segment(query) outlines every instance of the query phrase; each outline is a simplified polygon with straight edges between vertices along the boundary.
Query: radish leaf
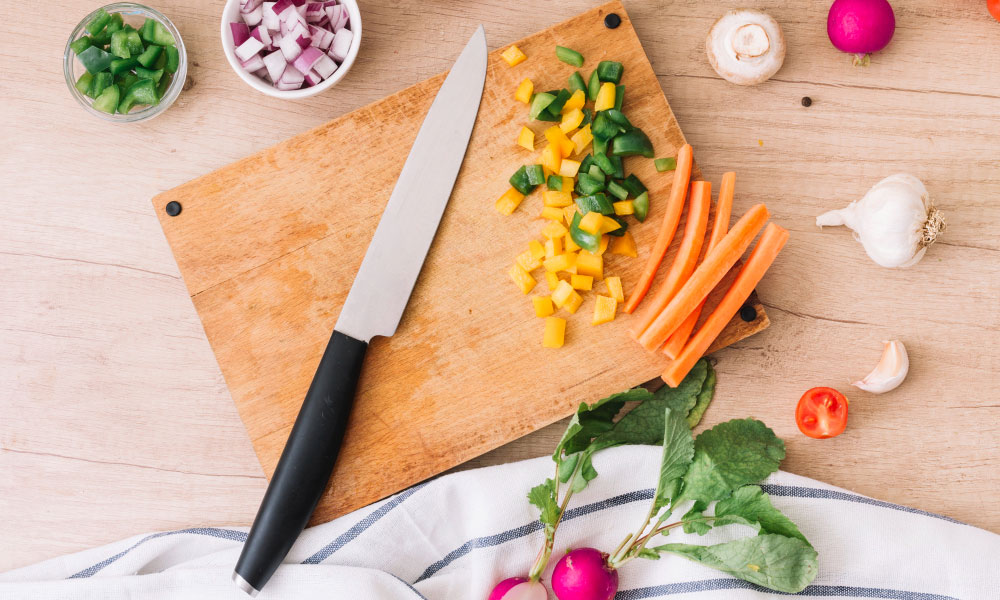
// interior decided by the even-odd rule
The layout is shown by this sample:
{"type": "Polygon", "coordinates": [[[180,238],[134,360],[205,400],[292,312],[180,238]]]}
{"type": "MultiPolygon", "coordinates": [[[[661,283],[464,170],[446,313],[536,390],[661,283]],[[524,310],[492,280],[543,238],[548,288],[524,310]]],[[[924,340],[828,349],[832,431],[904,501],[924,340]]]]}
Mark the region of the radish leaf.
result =
{"type": "Polygon", "coordinates": [[[660,468],[660,473],[654,501],[654,513],[670,503],[671,499],[677,495],[680,490],[682,479],[690,464],[694,453],[694,441],[685,419],[684,413],[666,408],[664,417],[665,425],[663,436],[663,449],[660,468]]]}
{"type": "Polygon", "coordinates": [[[768,495],[764,493],[759,486],[746,486],[736,490],[729,498],[719,501],[715,508],[715,517],[714,526],[719,526],[734,523],[748,524],[756,526],[762,531],[800,539],[808,544],[805,537],[791,520],[772,505],[768,495]]]}

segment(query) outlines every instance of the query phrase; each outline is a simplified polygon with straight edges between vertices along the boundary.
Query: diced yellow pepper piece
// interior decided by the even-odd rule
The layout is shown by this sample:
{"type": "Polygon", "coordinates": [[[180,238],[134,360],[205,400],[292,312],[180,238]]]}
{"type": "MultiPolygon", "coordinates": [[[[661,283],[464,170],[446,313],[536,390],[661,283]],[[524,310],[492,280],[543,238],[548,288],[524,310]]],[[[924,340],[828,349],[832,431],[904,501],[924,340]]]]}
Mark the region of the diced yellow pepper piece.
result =
{"type": "Polygon", "coordinates": [[[574,215],[578,213],[575,203],[570,205],[563,208],[563,214],[567,227],[571,226],[574,215]]]}
{"type": "Polygon", "coordinates": [[[568,206],[573,205],[573,201],[571,193],[567,191],[548,190],[543,193],[543,200],[544,206],[550,207],[561,208],[568,206]]]}
{"type": "Polygon", "coordinates": [[[603,257],[592,254],[582,249],[578,254],[575,265],[579,274],[592,276],[596,279],[603,279],[603,257]]]}
{"type": "Polygon", "coordinates": [[[511,186],[496,202],[495,207],[497,211],[504,215],[511,215],[524,198],[524,195],[511,186]]]}
{"type": "Polygon", "coordinates": [[[561,162],[559,174],[564,177],[575,177],[580,168],[581,162],[569,159],[570,158],[564,158],[561,162]]]}
{"type": "Polygon", "coordinates": [[[591,291],[593,284],[593,277],[585,275],[573,274],[570,280],[571,285],[574,289],[586,291],[591,291]]]}
{"type": "Polygon", "coordinates": [[[607,249],[609,245],[611,236],[606,235],[602,235],[597,252],[593,253],[599,256],[603,255],[607,249]]]}
{"type": "Polygon", "coordinates": [[[589,212],[581,218],[578,226],[580,230],[595,235],[599,233],[602,227],[604,220],[604,216],[598,212],[589,212]]]}
{"type": "Polygon", "coordinates": [[[549,144],[542,150],[541,157],[541,163],[545,169],[548,169],[549,173],[555,173],[559,171],[562,158],[558,144],[549,144]]]}
{"type": "Polygon", "coordinates": [[[531,240],[528,245],[529,247],[529,252],[531,253],[532,257],[539,261],[541,261],[545,256],[545,252],[544,248],[541,243],[536,240],[531,240]]]}
{"type": "Polygon", "coordinates": [[[580,126],[584,118],[583,112],[579,109],[574,109],[568,112],[564,112],[559,126],[562,131],[567,134],[580,126]]]}
{"type": "Polygon", "coordinates": [[[546,281],[549,290],[552,291],[556,289],[560,281],[557,273],[548,271],[545,273],[546,281]]]}
{"type": "Polygon", "coordinates": [[[512,279],[524,294],[529,294],[536,284],[536,280],[524,269],[518,264],[514,264],[510,269],[509,274],[512,279]]]}
{"type": "Polygon", "coordinates": [[[596,298],[592,325],[598,325],[612,321],[615,317],[617,305],[616,299],[611,297],[601,295],[597,295],[596,298]]]}
{"type": "Polygon", "coordinates": [[[614,276],[610,276],[603,279],[608,289],[609,295],[618,302],[623,303],[625,302],[622,284],[620,277],[614,276]]]}
{"type": "Polygon", "coordinates": [[[583,90],[577,89],[570,97],[563,106],[562,111],[564,114],[573,110],[583,109],[586,101],[586,95],[583,90]]]}
{"type": "Polygon", "coordinates": [[[575,252],[580,250],[582,248],[576,244],[568,232],[565,237],[565,252],[575,252]]]}
{"type": "Polygon", "coordinates": [[[562,308],[565,303],[569,298],[571,294],[575,293],[572,287],[568,282],[561,280],[551,295],[551,298],[556,307],[562,308]]]}
{"type": "Polygon", "coordinates": [[[541,266],[541,261],[533,256],[531,250],[527,250],[516,257],[516,261],[525,271],[530,272],[541,266]]]}
{"type": "Polygon", "coordinates": [[[573,190],[575,185],[575,181],[574,177],[562,176],[562,190],[573,190]]]}
{"type": "Polygon", "coordinates": [[[550,317],[545,317],[545,324],[543,338],[543,347],[550,348],[561,348],[564,344],[566,324],[566,320],[558,317],[550,317]]]}
{"type": "Polygon", "coordinates": [[[530,103],[533,90],[533,83],[530,79],[526,78],[519,84],[515,94],[515,99],[526,104],[530,103]]]}
{"type": "MultiPolygon", "coordinates": [[[[575,148],[575,144],[566,135],[558,125],[547,128],[544,134],[550,144],[559,150],[560,159],[571,156],[575,148]]],[[[558,172],[558,166],[552,170],[558,172]]]]}
{"type": "Polygon", "coordinates": [[[566,271],[575,267],[575,264],[578,259],[578,255],[571,253],[563,253],[547,259],[543,263],[545,270],[549,272],[566,271]]]}
{"type": "Polygon", "coordinates": [[[574,154],[581,154],[592,141],[593,137],[590,124],[588,124],[572,135],[571,139],[574,143],[575,147],[574,150],[574,154]]]}
{"type": "Polygon", "coordinates": [[[567,229],[559,222],[555,221],[548,221],[541,231],[544,238],[550,239],[561,238],[567,233],[567,229]]]}
{"type": "Polygon", "coordinates": [[[567,249],[566,253],[573,257],[572,261],[572,265],[565,269],[563,269],[563,272],[573,275],[573,274],[577,274],[576,260],[579,253],[573,253],[567,249]]]}
{"type": "Polygon", "coordinates": [[[507,62],[509,66],[513,67],[524,61],[528,57],[516,46],[511,46],[500,55],[507,62]]]}
{"type": "Polygon", "coordinates": [[[629,200],[624,201],[614,202],[613,205],[614,211],[616,215],[621,216],[634,215],[634,206],[633,202],[629,200]]]}
{"type": "Polygon", "coordinates": [[[530,151],[534,151],[534,132],[525,126],[522,126],[517,139],[517,145],[518,145],[530,151]]]}
{"type": "Polygon", "coordinates": [[[623,236],[617,237],[611,242],[610,251],[613,254],[623,255],[635,258],[637,257],[637,249],[635,241],[631,233],[627,231],[623,236]]]}
{"type": "Polygon", "coordinates": [[[550,258],[563,253],[563,247],[562,240],[558,238],[553,239],[549,239],[546,241],[544,246],[545,250],[545,257],[550,258]]]}
{"type": "Polygon", "coordinates": [[[557,207],[546,206],[542,208],[541,216],[542,218],[551,220],[562,221],[563,219],[563,213],[561,209],[557,207]]]}
{"type": "Polygon", "coordinates": [[[597,97],[595,101],[595,111],[600,111],[614,108],[616,96],[616,87],[614,83],[608,82],[604,82],[599,89],[597,97]]]}
{"type": "Polygon", "coordinates": [[[552,300],[549,296],[537,296],[532,299],[533,304],[536,316],[541,317],[547,317],[553,314],[555,311],[552,300]]]}
{"type": "Polygon", "coordinates": [[[614,219],[607,216],[603,216],[602,223],[600,227],[600,233],[603,234],[615,231],[621,228],[621,224],[614,219]]]}
{"type": "Polygon", "coordinates": [[[582,296],[578,292],[574,291],[569,297],[568,297],[563,306],[564,309],[571,313],[575,313],[579,309],[582,304],[583,300],[582,296]]]}

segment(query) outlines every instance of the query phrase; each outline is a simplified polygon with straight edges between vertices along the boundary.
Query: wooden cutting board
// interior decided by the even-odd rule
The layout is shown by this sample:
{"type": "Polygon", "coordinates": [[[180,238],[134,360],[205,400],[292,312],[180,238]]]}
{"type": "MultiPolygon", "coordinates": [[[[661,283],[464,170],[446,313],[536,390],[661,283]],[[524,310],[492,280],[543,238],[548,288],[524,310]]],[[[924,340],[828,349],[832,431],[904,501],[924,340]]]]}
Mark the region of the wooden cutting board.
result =
{"type": "MultiPolygon", "coordinates": [[[[667,361],[647,354],[627,337],[628,315],[592,328],[593,296],[569,320],[566,345],[558,350],[541,348],[542,322],[506,274],[514,258],[539,231],[540,193],[527,198],[513,216],[503,217],[492,208],[513,170],[537,157],[514,145],[518,129],[527,122],[526,106],[512,99],[516,83],[529,76],[538,90],[564,87],[573,69],[554,58],[556,43],[577,49],[586,57],[585,76],[604,58],[624,62],[625,112],[651,137],[658,156],[674,156],[684,139],[622,5],[613,1],[516,43],[530,58],[513,69],[491,52],[485,91],[465,161],[436,238],[395,337],[374,339],[366,360],[349,429],[331,483],[312,521],[321,522],[376,500],[569,415],[581,400],[591,401],[657,377],[667,361]],[[608,30],[602,21],[610,11],[622,16],[621,26],[608,30]]],[[[155,208],[232,395],[266,473],[270,476],[363,256],[418,129],[443,79],[442,74],[154,198],[155,208]],[[182,203],[182,214],[169,218],[163,209],[170,200],[182,203]]],[[[651,210],[647,223],[633,227],[640,259],[608,256],[604,273],[621,276],[628,295],[655,236],[673,175],[656,173],[650,159],[628,158],[625,165],[650,188],[651,210]]],[[[736,318],[717,341],[717,349],[767,327],[767,316],[754,297],[758,318],[748,324],[736,318]]],[[[528,124],[541,136],[545,123],[528,124]]]]}

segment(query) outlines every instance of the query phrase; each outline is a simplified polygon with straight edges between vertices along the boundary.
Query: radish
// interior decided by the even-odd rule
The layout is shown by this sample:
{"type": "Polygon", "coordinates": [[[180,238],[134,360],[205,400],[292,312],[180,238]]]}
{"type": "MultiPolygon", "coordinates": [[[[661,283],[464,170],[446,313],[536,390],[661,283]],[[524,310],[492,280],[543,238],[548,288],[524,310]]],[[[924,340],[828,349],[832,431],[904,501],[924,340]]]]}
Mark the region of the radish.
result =
{"type": "Polygon", "coordinates": [[[614,597],[618,587],[618,572],[607,564],[608,555],[592,548],[581,548],[567,552],[560,560],[553,571],[551,583],[553,591],[559,600],[610,600],[614,597]]]}
{"type": "Polygon", "coordinates": [[[487,600],[547,600],[548,595],[544,586],[539,581],[532,581],[524,577],[512,577],[502,581],[494,587],[487,600]]]}
{"type": "Polygon", "coordinates": [[[889,43],[893,36],[895,27],[895,21],[893,9],[887,0],[835,0],[828,13],[827,29],[829,38],[835,47],[843,52],[855,54],[854,65],[865,65],[869,63],[871,53],[881,50],[889,43]]]}

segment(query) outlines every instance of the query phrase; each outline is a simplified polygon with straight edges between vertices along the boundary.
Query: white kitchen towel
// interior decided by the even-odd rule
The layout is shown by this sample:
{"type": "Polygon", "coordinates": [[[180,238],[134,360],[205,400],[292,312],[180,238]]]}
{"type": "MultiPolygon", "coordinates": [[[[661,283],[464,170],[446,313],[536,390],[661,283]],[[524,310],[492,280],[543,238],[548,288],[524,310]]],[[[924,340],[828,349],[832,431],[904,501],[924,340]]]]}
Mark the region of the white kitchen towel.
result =
{"type": "MultiPolygon", "coordinates": [[[[258,598],[345,600],[391,599],[484,600],[493,584],[509,576],[525,575],[543,540],[536,510],[524,499],[528,489],[552,475],[553,463],[545,458],[447,475],[305,532],[258,598]]],[[[819,577],[800,595],[816,598],[876,598],[902,600],[1000,600],[1000,536],[942,516],[861,496],[808,479],[779,471],[763,485],[775,505],[793,519],[819,552],[819,577]]],[[[157,599],[247,599],[229,580],[247,529],[205,527],[145,535],[0,574],[0,599],[130,598],[157,599]]],[[[604,450],[594,458],[600,476],[574,498],[557,535],[556,546],[544,582],[565,548],[592,546],[609,552],[636,526],[647,510],[660,459],[659,448],[634,446],[604,450]]],[[[673,555],[657,561],[634,560],[621,569],[618,599],[735,600],[770,598],[788,595],[771,592],[673,555]]],[[[695,543],[715,543],[752,533],[739,525],[714,529],[704,537],[671,534],[673,542],[688,538],[695,543]]]]}

